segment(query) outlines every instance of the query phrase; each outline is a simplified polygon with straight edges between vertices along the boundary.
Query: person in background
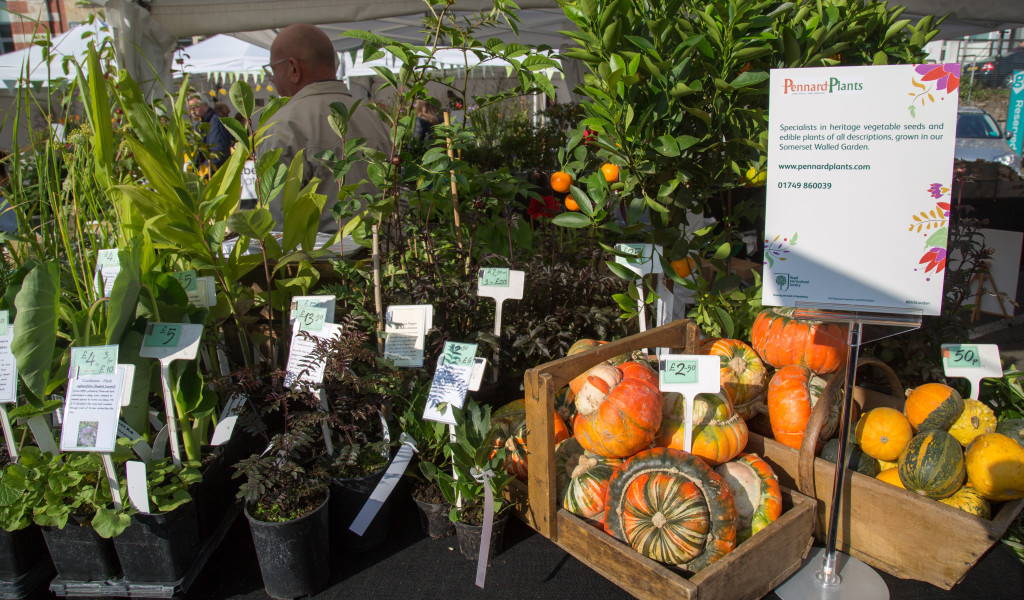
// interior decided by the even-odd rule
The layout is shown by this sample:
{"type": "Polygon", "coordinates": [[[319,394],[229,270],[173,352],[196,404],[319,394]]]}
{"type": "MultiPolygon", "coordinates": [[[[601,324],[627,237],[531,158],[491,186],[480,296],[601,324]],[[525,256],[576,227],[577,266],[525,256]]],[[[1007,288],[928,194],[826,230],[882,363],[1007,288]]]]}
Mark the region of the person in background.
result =
{"type": "Polygon", "coordinates": [[[202,146],[196,161],[198,167],[208,162],[212,173],[227,159],[233,144],[233,138],[222,123],[216,111],[198,95],[194,95],[189,98],[188,103],[190,113],[195,122],[195,126],[202,136],[201,141],[202,146]],[[205,131],[199,127],[206,123],[205,131]]]}
{"type": "Polygon", "coordinates": [[[220,118],[225,118],[230,116],[230,110],[226,103],[221,102],[217,102],[214,106],[214,110],[220,118]]]}
{"type": "Polygon", "coordinates": [[[439,124],[441,119],[436,106],[427,100],[417,99],[414,103],[416,114],[413,133],[415,139],[419,141],[428,141],[432,136],[433,127],[439,124]]]}
{"type": "MultiPolygon", "coordinates": [[[[260,146],[259,153],[282,149],[281,160],[288,166],[300,149],[304,151],[303,186],[314,177],[319,178],[318,193],[326,195],[327,201],[319,221],[319,232],[331,233],[338,231],[341,224],[334,218],[332,210],[337,201],[340,187],[330,167],[315,157],[325,150],[332,150],[337,157],[343,155],[343,141],[329,125],[328,118],[331,114],[330,104],[340,102],[351,107],[355,100],[344,83],[336,79],[337,57],[333,44],[322,30],[311,24],[295,24],[282,29],[271,45],[269,62],[264,68],[278,93],[289,99],[270,120],[267,139],[260,146]]],[[[388,153],[391,148],[391,140],[387,130],[372,109],[361,105],[349,119],[347,137],[363,137],[369,147],[388,153]]],[[[367,178],[367,165],[357,161],[345,177],[345,182],[357,182],[367,178]]],[[[271,201],[270,209],[279,229],[283,228],[283,215],[280,197],[271,201]]],[[[378,189],[364,182],[356,191],[375,193],[378,189]]]]}

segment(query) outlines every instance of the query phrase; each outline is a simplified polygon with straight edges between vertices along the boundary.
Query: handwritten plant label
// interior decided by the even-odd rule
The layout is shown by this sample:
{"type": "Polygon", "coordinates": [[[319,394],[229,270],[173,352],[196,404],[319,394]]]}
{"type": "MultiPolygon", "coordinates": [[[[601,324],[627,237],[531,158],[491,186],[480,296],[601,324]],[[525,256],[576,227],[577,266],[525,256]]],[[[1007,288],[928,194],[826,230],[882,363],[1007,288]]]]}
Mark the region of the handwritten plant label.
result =
{"type": "Polygon", "coordinates": [[[663,271],[659,255],[655,253],[654,245],[649,244],[627,243],[621,243],[616,245],[616,249],[620,252],[628,255],[628,257],[616,256],[615,262],[624,266],[638,275],[642,276],[661,273],[663,271]]]}
{"type": "Polygon", "coordinates": [[[949,377],[960,377],[968,379],[972,385],[972,393],[971,397],[977,399],[980,389],[980,383],[983,378],[990,377],[1002,377],[1003,373],[998,345],[992,344],[952,344],[948,343],[941,346],[941,354],[945,375],[949,377]]]}
{"type": "Polygon", "coordinates": [[[105,346],[96,346],[71,348],[69,378],[74,379],[81,376],[112,375],[117,365],[118,345],[107,345],[105,346]]]}
{"type": "Polygon", "coordinates": [[[112,288],[117,275],[120,271],[120,265],[117,249],[103,249],[98,251],[97,256],[96,270],[94,276],[94,288],[98,294],[102,293],[104,297],[109,297],[112,288]]]}
{"type": "Polygon", "coordinates": [[[181,341],[182,325],[175,323],[148,323],[146,329],[143,346],[150,347],[177,348],[181,341]]]}
{"type": "Polygon", "coordinates": [[[501,268],[497,269],[486,268],[478,271],[478,296],[492,298],[496,301],[494,335],[500,338],[500,331],[503,302],[508,299],[522,299],[526,275],[524,271],[505,269],[501,268]]]}
{"type": "Polygon", "coordinates": [[[396,305],[388,307],[385,320],[385,342],[384,357],[393,361],[395,367],[422,367],[425,344],[425,334],[432,327],[433,305],[396,305]]]}
{"type": "Polygon", "coordinates": [[[157,359],[163,362],[178,360],[191,360],[196,358],[203,331],[203,325],[199,324],[153,322],[147,324],[142,345],[139,352],[140,356],[157,359]]]}
{"type": "Polygon", "coordinates": [[[451,342],[446,342],[444,347],[429,391],[423,418],[454,425],[456,421],[452,408],[462,408],[469,388],[477,345],[451,342]]]}
{"type": "Polygon", "coordinates": [[[510,269],[506,268],[481,268],[478,273],[478,285],[481,287],[509,287],[509,273],[510,269]]]}
{"type": "Polygon", "coordinates": [[[8,311],[0,311],[3,323],[3,329],[0,333],[0,403],[12,403],[16,402],[18,377],[17,372],[17,361],[11,350],[11,344],[13,340],[13,330],[6,325],[8,311]]]}
{"type": "Polygon", "coordinates": [[[298,314],[298,310],[304,307],[316,307],[325,309],[325,322],[330,323],[334,322],[336,299],[334,295],[317,295],[313,296],[293,296],[290,306],[289,324],[294,327],[295,320],[298,314]]]}
{"type": "Polygon", "coordinates": [[[300,306],[294,314],[295,325],[299,331],[306,331],[316,333],[322,330],[326,322],[326,308],[314,306],[300,306]]]}
{"type": "Polygon", "coordinates": [[[693,413],[693,400],[698,394],[716,392],[721,389],[720,358],[716,356],[664,354],[659,360],[659,387],[662,392],[672,392],[679,393],[684,404],[684,450],[690,452],[692,445],[693,413]]]}
{"type": "Polygon", "coordinates": [[[179,282],[186,293],[196,291],[197,287],[197,276],[195,270],[187,270],[185,271],[172,273],[172,276],[179,282]]]}
{"type": "MultiPolygon", "coordinates": [[[[80,370],[78,376],[69,380],[63,413],[60,444],[61,451],[113,452],[116,444],[119,416],[124,388],[131,386],[131,380],[126,378],[127,371],[123,369],[115,369],[109,373],[85,374],[80,370]]],[[[90,348],[73,348],[71,352],[78,350],[88,352],[90,348]]],[[[104,351],[97,351],[100,355],[104,351]]]]}

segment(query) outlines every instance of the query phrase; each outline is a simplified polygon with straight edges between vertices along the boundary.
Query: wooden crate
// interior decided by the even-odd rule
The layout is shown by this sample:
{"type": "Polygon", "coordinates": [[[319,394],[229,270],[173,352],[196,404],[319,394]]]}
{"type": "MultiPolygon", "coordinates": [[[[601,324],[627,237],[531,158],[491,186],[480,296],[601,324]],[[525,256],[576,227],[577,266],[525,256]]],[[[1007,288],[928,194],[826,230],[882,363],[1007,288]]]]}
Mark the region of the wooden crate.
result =
{"type": "Polygon", "coordinates": [[[683,353],[696,353],[698,330],[691,320],[680,320],[670,324],[608,344],[580,354],[550,362],[527,372],[525,378],[528,460],[530,466],[528,484],[513,486],[510,497],[518,513],[530,526],[605,577],[636,597],[662,600],[666,598],[739,600],[760,598],[776,587],[798,569],[811,544],[815,502],[799,493],[784,490],[784,513],[778,520],[705,569],[688,578],[676,570],[648,558],[557,505],[554,453],[554,428],[552,419],[555,393],[567,384],[573,377],[609,357],[637,349],[667,347],[683,353]]]}
{"type": "MultiPolygon", "coordinates": [[[[954,586],[993,544],[997,543],[1024,506],[1024,499],[995,505],[993,519],[986,520],[933,500],[850,470],[846,470],[837,538],[837,549],[899,578],[921,580],[947,590],[954,586]]],[[[772,466],[782,484],[817,499],[818,511],[817,537],[822,541],[827,517],[831,509],[835,464],[813,456],[813,447],[807,445],[799,451],[752,432],[746,450],[761,456],[772,466]]],[[[866,411],[881,405],[903,410],[904,401],[902,388],[892,390],[897,396],[855,387],[854,398],[866,411]]],[[[820,416],[824,418],[825,402],[819,402],[815,411],[822,407],[820,416]]],[[[861,364],[878,364],[869,360],[861,364]]]]}

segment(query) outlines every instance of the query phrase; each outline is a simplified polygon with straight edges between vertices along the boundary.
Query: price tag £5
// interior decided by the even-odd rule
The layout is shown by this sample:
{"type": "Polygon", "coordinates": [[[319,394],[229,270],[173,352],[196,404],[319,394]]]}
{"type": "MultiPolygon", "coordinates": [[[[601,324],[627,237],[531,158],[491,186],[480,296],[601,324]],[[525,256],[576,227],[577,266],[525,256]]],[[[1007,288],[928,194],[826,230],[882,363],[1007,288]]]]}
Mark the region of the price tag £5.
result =
{"type": "Polygon", "coordinates": [[[178,346],[181,339],[182,325],[177,323],[148,323],[143,342],[143,346],[150,347],[173,348],[178,346]]]}

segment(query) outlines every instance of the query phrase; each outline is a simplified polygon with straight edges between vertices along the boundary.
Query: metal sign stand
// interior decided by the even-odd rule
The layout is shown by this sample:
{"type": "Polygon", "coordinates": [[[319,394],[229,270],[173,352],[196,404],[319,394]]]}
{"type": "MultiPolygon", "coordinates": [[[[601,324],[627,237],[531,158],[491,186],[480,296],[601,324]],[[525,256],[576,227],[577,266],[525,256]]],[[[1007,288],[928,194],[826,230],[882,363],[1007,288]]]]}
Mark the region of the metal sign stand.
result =
{"type": "Polygon", "coordinates": [[[889,600],[889,591],[883,579],[874,569],[856,558],[836,551],[839,517],[841,513],[844,482],[844,470],[847,459],[848,439],[852,410],[852,400],[860,347],[864,343],[920,328],[923,313],[917,309],[883,308],[892,314],[877,313],[881,307],[867,307],[851,305],[835,305],[827,308],[797,308],[794,315],[799,318],[848,324],[847,344],[849,348],[839,431],[839,446],[832,495],[832,509],[828,517],[825,547],[815,549],[804,562],[803,566],[774,591],[782,600],[803,600],[811,597],[821,600],[857,599],[868,600],[889,600]],[[863,325],[876,325],[902,328],[898,331],[863,341],[863,325]]]}

